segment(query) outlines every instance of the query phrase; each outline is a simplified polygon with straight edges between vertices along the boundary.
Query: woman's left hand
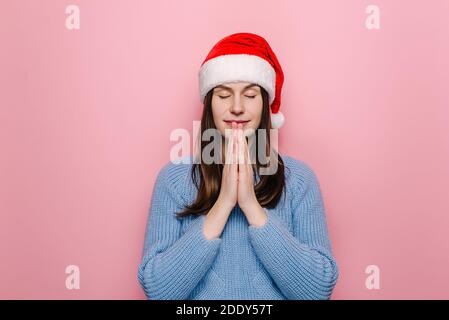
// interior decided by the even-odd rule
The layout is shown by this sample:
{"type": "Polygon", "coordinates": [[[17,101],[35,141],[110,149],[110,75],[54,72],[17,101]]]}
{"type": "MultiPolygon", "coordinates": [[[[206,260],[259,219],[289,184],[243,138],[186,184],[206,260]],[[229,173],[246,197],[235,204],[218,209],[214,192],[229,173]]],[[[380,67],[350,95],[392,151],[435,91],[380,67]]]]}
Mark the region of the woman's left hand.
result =
{"type": "Polygon", "coordinates": [[[237,128],[238,132],[237,144],[238,160],[238,165],[237,200],[239,205],[246,217],[250,225],[260,227],[264,225],[268,219],[267,214],[258,201],[254,189],[254,175],[253,168],[251,164],[248,145],[243,133],[242,125],[240,123],[237,128]]]}
{"type": "Polygon", "coordinates": [[[243,131],[242,126],[240,123],[237,128],[237,141],[238,163],[238,204],[243,211],[246,208],[254,208],[258,203],[255,193],[254,188],[254,175],[253,168],[250,162],[250,158],[248,145],[245,137],[243,131]]]}

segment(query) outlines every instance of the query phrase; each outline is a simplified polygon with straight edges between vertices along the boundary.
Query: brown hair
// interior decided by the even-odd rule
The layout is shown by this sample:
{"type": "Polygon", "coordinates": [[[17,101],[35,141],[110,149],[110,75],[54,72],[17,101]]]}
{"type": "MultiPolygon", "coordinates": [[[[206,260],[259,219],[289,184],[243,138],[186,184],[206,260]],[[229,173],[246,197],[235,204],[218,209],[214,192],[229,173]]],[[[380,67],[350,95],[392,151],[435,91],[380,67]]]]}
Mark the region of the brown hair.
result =
{"type": "MultiPolygon", "coordinates": [[[[274,208],[280,200],[285,187],[284,164],[279,154],[271,147],[269,129],[271,129],[268,94],[264,88],[260,87],[262,95],[263,106],[260,125],[258,129],[266,129],[266,151],[261,153],[263,157],[268,155],[269,159],[265,158],[267,164],[261,164],[258,157],[253,165],[254,172],[258,173],[260,168],[272,165],[272,161],[278,161],[276,173],[269,175],[261,175],[259,180],[254,189],[258,201],[261,206],[267,208],[274,208]]],[[[191,204],[186,206],[182,212],[177,213],[178,218],[187,216],[192,214],[197,215],[207,214],[215,203],[218,197],[220,192],[223,167],[222,160],[219,163],[205,164],[199,156],[199,163],[193,163],[191,171],[191,178],[198,192],[195,201],[191,204]]],[[[204,131],[211,128],[216,129],[212,112],[212,100],[213,90],[212,88],[204,98],[204,107],[201,122],[201,128],[199,133],[201,138],[204,131]]],[[[200,154],[203,149],[209,142],[200,140],[201,144],[200,154]]],[[[256,133],[255,140],[255,148],[258,148],[258,136],[256,133]]]]}

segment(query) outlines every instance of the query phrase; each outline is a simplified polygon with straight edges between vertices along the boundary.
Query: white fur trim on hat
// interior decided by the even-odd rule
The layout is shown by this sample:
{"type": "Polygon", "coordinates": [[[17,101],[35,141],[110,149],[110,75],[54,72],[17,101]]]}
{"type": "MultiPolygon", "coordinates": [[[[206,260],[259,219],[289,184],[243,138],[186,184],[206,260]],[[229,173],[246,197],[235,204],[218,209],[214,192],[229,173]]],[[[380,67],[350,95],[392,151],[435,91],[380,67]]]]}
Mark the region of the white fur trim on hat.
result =
{"type": "Polygon", "coordinates": [[[216,86],[228,82],[232,82],[245,81],[258,84],[268,92],[270,105],[274,100],[275,96],[276,72],[269,62],[259,56],[247,54],[229,54],[215,57],[205,62],[201,67],[199,73],[199,85],[201,102],[203,102],[204,98],[209,91],[216,86]]]}
{"type": "Polygon", "coordinates": [[[271,113],[271,117],[272,127],[274,128],[278,128],[282,127],[285,122],[285,118],[283,114],[279,111],[276,113],[271,113]]]}

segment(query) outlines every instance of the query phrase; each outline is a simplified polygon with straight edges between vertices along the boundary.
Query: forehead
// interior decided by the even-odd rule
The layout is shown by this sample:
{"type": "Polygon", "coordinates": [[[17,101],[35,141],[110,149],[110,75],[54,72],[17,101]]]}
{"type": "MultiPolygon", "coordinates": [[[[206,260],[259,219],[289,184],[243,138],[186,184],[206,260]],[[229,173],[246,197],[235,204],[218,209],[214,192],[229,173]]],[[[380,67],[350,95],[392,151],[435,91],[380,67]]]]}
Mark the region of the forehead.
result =
{"type": "Polygon", "coordinates": [[[221,85],[216,86],[214,89],[219,90],[234,90],[236,91],[250,89],[259,89],[258,85],[254,83],[246,82],[228,82],[221,85]]]}

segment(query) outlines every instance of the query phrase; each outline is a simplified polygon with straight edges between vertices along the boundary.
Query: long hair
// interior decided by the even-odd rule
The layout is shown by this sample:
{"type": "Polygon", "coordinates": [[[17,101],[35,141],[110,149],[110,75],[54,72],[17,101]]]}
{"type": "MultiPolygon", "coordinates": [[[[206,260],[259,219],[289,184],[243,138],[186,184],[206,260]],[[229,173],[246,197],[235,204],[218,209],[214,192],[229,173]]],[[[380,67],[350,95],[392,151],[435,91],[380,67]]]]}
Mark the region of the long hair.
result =
{"type": "MultiPolygon", "coordinates": [[[[268,156],[268,158],[263,158],[263,164],[257,156],[253,166],[253,172],[260,173],[259,169],[268,166],[273,165],[273,161],[277,161],[277,171],[273,174],[265,175],[257,175],[260,179],[254,187],[256,197],[260,205],[265,208],[274,208],[280,200],[285,187],[284,164],[280,156],[275,149],[271,149],[270,133],[271,125],[268,93],[264,88],[260,87],[262,95],[263,106],[260,125],[257,129],[265,129],[266,134],[264,136],[266,140],[265,147],[265,152],[261,152],[263,157],[268,156]]],[[[191,178],[198,192],[195,200],[191,205],[186,205],[183,211],[176,214],[178,218],[184,217],[192,214],[197,215],[207,214],[215,203],[218,198],[220,192],[223,167],[222,161],[207,164],[202,161],[202,157],[200,155],[198,163],[193,163],[191,171],[191,178]]],[[[205,130],[210,129],[216,129],[213,117],[212,108],[212,101],[213,89],[211,89],[205,97],[200,129],[200,138],[205,130]]],[[[256,154],[259,154],[258,150],[259,144],[259,135],[256,133],[254,148],[256,148],[256,154]]],[[[202,151],[209,142],[200,139],[201,148],[198,153],[202,155],[202,151]]],[[[222,159],[220,154],[218,159],[222,159]]]]}

